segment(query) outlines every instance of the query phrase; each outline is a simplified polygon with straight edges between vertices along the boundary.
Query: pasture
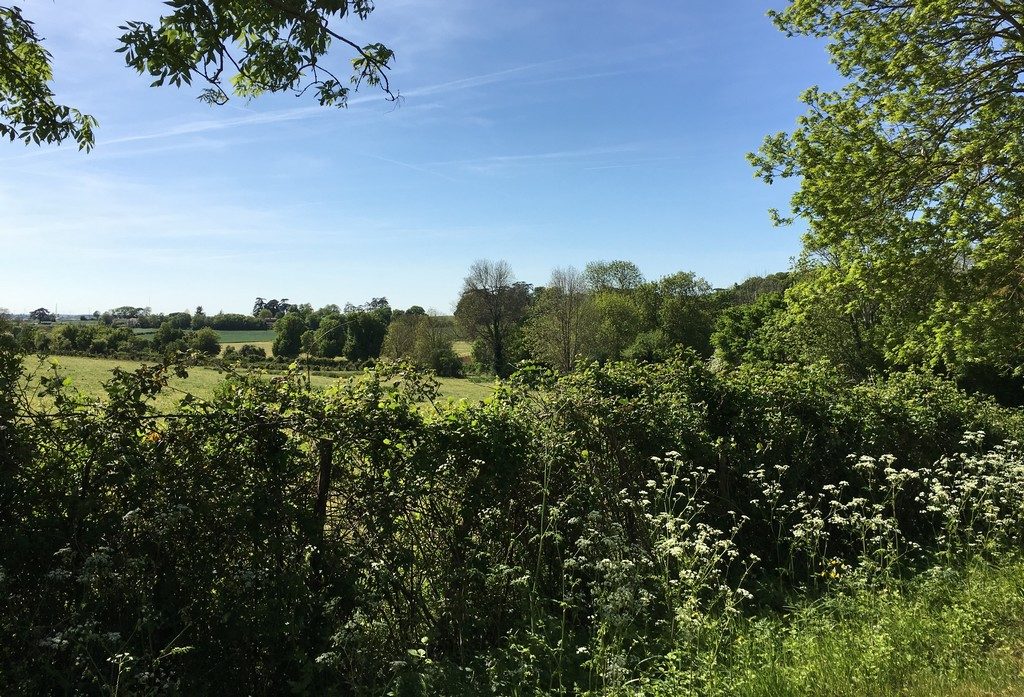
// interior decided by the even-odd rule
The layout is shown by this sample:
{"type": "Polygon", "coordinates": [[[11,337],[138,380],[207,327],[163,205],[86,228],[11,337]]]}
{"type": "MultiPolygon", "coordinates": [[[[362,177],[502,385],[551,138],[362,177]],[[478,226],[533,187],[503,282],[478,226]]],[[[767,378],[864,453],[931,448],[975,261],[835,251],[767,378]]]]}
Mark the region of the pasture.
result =
{"type": "Polygon", "coordinates": [[[275,336],[274,330],[217,330],[218,336],[222,344],[238,344],[269,345],[273,343],[275,336]]]}
{"type": "Polygon", "coordinates": [[[221,343],[221,349],[222,353],[226,350],[228,346],[232,346],[237,349],[244,345],[249,344],[263,349],[267,356],[271,356],[275,334],[273,330],[218,330],[217,333],[221,343]]]}
{"type": "MultiPolygon", "coordinates": [[[[274,330],[215,330],[222,345],[222,352],[229,346],[233,346],[237,349],[246,344],[250,344],[264,349],[269,357],[272,353],[272,347],[275,336],[274,330]]],[[[156,332],[156,328],[136,328],[132,330],[138,337],[149,341],[156,332]]]]}
{"type": "MultiPolygon", "coordinates": [[[[87,398],[97,399],[105,396],[103,385],[109,380],[113,369],[135,370],[144,362],[127,360],[71,356],[55,356],[43,359],[27,358],[25,364],[31,381],[36,382],[43,376],[56,374],[70,380],[69,386],[87,398]]],[[[186,393],[202,399],[210,399],[214,394],[216,389],[226,378],[225,372],[212,367],[197,367],[188,368],[188,378],[172,378],[168,388],[156,399],[156,407],[163,412],[170,411],[186,393]]],[[[439,378],[441,400],[474,402],[485,399],[493,393],[494,386],[492,382],[475,381],[462,378],[439,378]]],[[[340,380],[359,379],[360,372],[346,377],[329,377],[313,373],[309,377],[314,388],[322,389],[340,380]]]]}

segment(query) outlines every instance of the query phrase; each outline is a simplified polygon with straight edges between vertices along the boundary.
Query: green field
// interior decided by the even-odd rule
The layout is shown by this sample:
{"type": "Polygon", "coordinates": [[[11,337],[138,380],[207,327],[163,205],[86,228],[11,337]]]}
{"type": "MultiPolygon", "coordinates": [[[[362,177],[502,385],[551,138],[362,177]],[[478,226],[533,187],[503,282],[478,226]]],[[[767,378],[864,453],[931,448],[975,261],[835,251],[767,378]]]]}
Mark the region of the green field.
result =
{"type": "MultiPolygon", "coordinates": [[[[222,345],[222,350],[232,344],[236,349],[242,345],[249,344],[263,348],[269,357],[272,353],[272,346],[275,335],[274,330],[217,330],[218,337],[222,345]]],[[[157,330],[153,328],[136,328],[131,331],[141,338],[149,340],[157,330]]]]}
{"type": "MultiPolygon", "coordinates": [[[[52,373],[55,364],[60,375],[71,379],[71,386],[87,397],[96,398],[104,396],[103,385],[110,378],[111,372],[116,366],[130,371],[141,366],[143,362],[115,359],[63,356],[56,356],[42,360],[26,359],[26,369],[37,377],[52,373]]],[[[164,391],[155,402],[159,410],[168,411],[187,393],[206,400],[212,397],[215,389],[225,378],[225,373],[209,367],[193,367],[188,370],[188,377],[184,379],[176,378],[171,380],[169,389],[164,391]]],[[[480,382],[458,378],[439,378],[441,397],[447,400],[464,400],[472,402],[484,399],[493,393],[494,384],[490,382],[480,382]]],[[[351,379],[358,376],[336,378],[313,374],[310,379],[314,387],[321,389],[342,380],[351,379]]]]}
{"type": "Polygon", "coordinates": [[[252,344],[256,345],[271,344],[276,336],[273,330],[218,330],[217,333],[222,344],[252,344]]]}
{"type": "Polygon", "coordinates": [[[263,349],[267,357],[271,357],[273,354],[272,347],[273,349],[273,341],[266,341],[262,342],[227,343],[221,343],[221,352],[223,353],[230,345],[237,349],[246,344],[252,345],[263,349]]]}
{"type": "Polygon", "coordinates": [[[275,335],[274,330],[226,330],[217,332],[222,345],[222,352],[229,346],[233,346],[237,349],[246,344],[252,345],[263,349],[268,357],[272,355],[272,348],[275,335]]]}

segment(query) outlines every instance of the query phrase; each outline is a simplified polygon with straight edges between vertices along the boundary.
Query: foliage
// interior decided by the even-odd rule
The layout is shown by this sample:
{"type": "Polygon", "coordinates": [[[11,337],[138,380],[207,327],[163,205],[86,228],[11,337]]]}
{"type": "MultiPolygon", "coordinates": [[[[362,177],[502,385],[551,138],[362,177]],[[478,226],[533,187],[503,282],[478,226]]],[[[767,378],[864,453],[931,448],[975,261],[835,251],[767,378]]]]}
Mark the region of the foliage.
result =
{"type": "Polygon", "coordinates": [[[305,324],[300,316],[293,314],[286,314],[274,323],[275,337],[273,344],[273,355],[292,359],[300,354],[301,347],[301,338],[306,329],[305,324]]]}
{"type": "MultiPolygon", "coordinates": [[[[220,313],[210,316],[204,316],[200,322],[201,326],[207,326],[219,331],[261,331],[265,329],[266,325],[263,320],[251,316],[234,313],[220,313]]],[[[200,328],[194,325],[193,328],[200,328]]]]}
{"type": "Polygon", "coordinates": [[[75,139],[80,149],[90,150],[94,142],[93,131],[98,124],[94,118],[68,106],[57,103],[50,85],[53,79],[50,54],[44,47],[33,23],[24,17],[20,8],[13,6],[0,6],[0,137],[32,143],[58,143],[67,139],[75,139]]]}
{"type": "MultiPolygon", "coordinates": [[[[893,583],[883,589],[856,586],[849,578],[834,582],[847,590],[803,602],[782,616],[738,623],[736,640],[720,662],[713,688],[704,685],[702,694],[775,697],[828,694],[872,697],[892,695],[1015,695],[1020,683],[1019,649],[1024,641],[1019,620],[1024,607],[1024,567],[1018,558],[1012,557],[994,566],[975,561],[962,569],[936,568],[905,582],[893,583]]],[[[694,694],[690,677],[681,672],[647,690],[654,696],[694,694]]]]}
{"type": "Polygon", "coordinates": [[[175,312],[167,315],[165,321],[170,323],[174,327],[178,329],[187,330],[193,328],[193,318],[191,314],[187,312],[175,312]]]}
{"type": "Polygon", "coordinates": [[[605,291],[599,291],[594,294],[593,300],[597,317],[597,332],[594,353],[600,360],[620,360],[627,350],[635,341],[643,325],[640,315],[640,309],[635,299],[631,294],[605,291]]]}
{"type": "Polygon", "coordinates": [[[255,300],[252,313],[253,317],[262,317],[275,318],[280,317],[292,310],[295,306],[289,303],[287,298],[266,300],[258,296],[255,300]]]}
{"type": "Polygon", "coordinates": [[[782,295],[800,277],[796,271],[784,271],[770,274],[766,276],[751,276],[725,290],[723,294],[723,304],[730,306],[754,303],[764,295],[782,295]]]}
{"type": "Polygon", "coordinates": [[[54,326],[49,332],[35,331],[28,327],[23,327],[20,333],[20,343],[24,350],[30,351],[78,354],[108,355],[115,353],[133,353],[141,350],[143,342],[135,336],[130,329],[123,327],[108,327],[102,324],[86,323],[68,323],[54,326]]]}
{"type": "Polygon", "coordinates": [[[57,318],[55,315],[45,308],[38,308],[29,313],[30,320],[31,319],[41,323],[46,322],[55,322],[57,318]]]}
{"type": "MultiPolygon", "coordinates": [[[[350,16],[365,20],[374,8],[369,0],[284,0],[264,3],[250,0],[172,0],[156,25],[143,21],[129,21],[121,26],[120,48],[127,66],[154,79],[151,86],[192,84],[197,79],[208,84],[199,97],[209,104],[225,104],[230,94],[250,99],[268,92],[288,92],[300,96],[311,90],[321,106],[345,106],[351,90],[363,84],[380,87],[391,100],[399,98],[391,89],[387,75],[395,54],[379,41],[361,45],[338,32],[337,24],[350,16]],[[334,44],[341,44],[353,52],[347,78],[326,61],[334,44]]],[[[30,143],[59,143],[72,137],[82,150],[93,148],[96,119],[57,102],[50,87],[53,77],[50,54],[45,50],[33,24],[25,19],[18,7],[0,5],[0,135],[30,143]]]]}
{"type": "Polygon", "coordinates": [[[956,369],[971,362],[988,362],[1008,370],[1022,366],[1021,324],[1024,319],[1020,182],[1024,104],[1019,77],[1024,67],[1024,18],[1017,7],[999,0],[931,1],[907,4],[876,0],[795,0],[773,17],[784,32],[827,38],[834,64],[849,83],[834,93],[812,88],[802,96],[808,110],[793,133],[770,136],[752,159],[761,178],[770,183],[777,177],[801,177],[801,184],[792,201],[793,214],[808,220],[804,257],[818,268],[797,298],[801,309],[818,306],[850,325],[856,347],[882,356],[890,364],[922,364],[956,369]]]}
{"type": "Polygon", "coordinates": [[[369,311],[356,310],[345,315],[347,334],[344,355],[350,360],[359,361],[378,357],[382,350],[391,314],[389,306],[369,311]]]}
{"type": "Polygon", "coordinates": [[[630,291],[634,290],[644,283],[643,274],[633,262],[622,260],[598,261],[587,263],[583,273],[584,281],[587,286],[597,291],[608,290],[630,291]]]}
{"type": "Polygon", "coordinates": [[[490,366],[494,373],[500,377],[507,376],[511,371],[509,344],[518,324],[525,316],[531,300],[529,284],[515,281],[511,268],[505,261],[492,262],[485,260],[479,260],[472,265],[464,283],[455,313],[456,319],[467,336],[482,343],[481,358],[489,359],[490,366]]]}
{"type": "Polygon", "coordinates": [[[225,358],[230,354],[235,355],[244,360],[261,361],[266,358],[266,352],[263,347],[250,344],[244,344],[235,350],[235,347],[230,345],[225,348],[225,358]]]}
{"type": "Polygon", "coordinates": [[[647,296],[655,298],[656,307],[650,307],[647,312],[657,312],[657,325],[664,331],[672,345],[688,346],[700,354],[706,356],[710,355],[710,337],[714,326],[715,310],[711,296],[711,286],[706,280],[690,272],[680,272],[659,279],[654,293],[647,296]]]}
{"type": "Polygon", "coordinates": [[[606,287],[594,293],[597,328],[593,354],[596,358],[617,360],[626,356],[646,360],[662,360],[672,353],[676,346],[688,346],[703,355],[710,355],[710,337],[720,305],[706,280],[690,272],[678,272],[652,282],[641,283],[627,290],[606,287]]]}
{"type": "Polygon", "coordinates": [[[540,290],[531,310],[527,333],[535,357],[546,362],[562,372],[571,372],[580,360],[589,358],[592,353],[597,329],[596,315],[585,276],[571,267],[564,269],[555,269],[547,286],[540,290]]]}
{"type": "Polygon", "coordinates": [[[183,344],[185,337],[185,332],[177,327],[171,321],[164,321],[159,327],[156,332],[152,337],[151,342],[156,349],[166,351],[170,349],[176,350],[183,344]]]}
{"type": "Polygon", "coordinates": [[[108,311],[109,315],[115,319],[120,319],[124,320],[133,319],[142,319],[146,318],[152,314],[148,307],[138,307],[126,305],[118,307],[108,311]]]}
{"type": "Polygon", "coordinates": [[[340,315],[332,315],[322,319],[312,338],[309,352],[313,355],[332,358],[344,355],[348,333],[345,323],[340,315]]]}
{"type": "Polygon", "coordinates": [[[462,363],[453,348],[455,329],[450,319],[414,312],[406,312],[396,317],[389,325],[382,350],[381,355],[393,359],[406,359],[414,364],[432,370],[439,376],[454,377],[462,375],[462,363]]]}
{"type": "MultiPolygon", "coordinates": [[[[875,589],[901,572],[940,563],[950,566],[1020,544],[1024,465],[1018,445],[999,443],[1024,431],[1020,415],[964,394],[949,383],[924,374],[905,374],[856,386],[827,368],[753,367],[715,373],[690,355],[655,364],[591,365],[560,378],[541,368],[524,369],[484,404],[444,406],[434,380],[404,366],[387,366],[325,392],[310,391],[302,375],[235,377],[207,401],[186,397],[172,413],[155,414],[152,401],[182,367],[146,367],[113,375],[104,402],[78,400],[59,375],[41,381],[41,409],[14,387],[0,395],[4,536],[0,541],[0,666],[3,692],[306,693],[615,693],[671,679],[693,693],[706,694],[726,674],[746,617],[768,616],[786,602],[779,588],[832,589],[831,569],[875,589]]],[[[0,359],[9,386],[26,384],[10,346],[0,359]]]]}
{"type": "Polygon", "coordinates": [[[209,327],[205,327],[189,334],[186,342],[190,349],[197,351],[208,356],[215,356],[220,354],[221,346],[218,333],[209,327]]]}
{"type": "Polygon", "coordinates": [[[783,362],[787,357],[784,348],[771,340],[771,321],[786,310],[786,305],[781,295],[777,293],[765,293],[758,296],[756,300],[749,304],[736,305],[724,310],[718,318],[710,342],[717,358],[735,365],[743,363],[762,361],[783,362]]]}

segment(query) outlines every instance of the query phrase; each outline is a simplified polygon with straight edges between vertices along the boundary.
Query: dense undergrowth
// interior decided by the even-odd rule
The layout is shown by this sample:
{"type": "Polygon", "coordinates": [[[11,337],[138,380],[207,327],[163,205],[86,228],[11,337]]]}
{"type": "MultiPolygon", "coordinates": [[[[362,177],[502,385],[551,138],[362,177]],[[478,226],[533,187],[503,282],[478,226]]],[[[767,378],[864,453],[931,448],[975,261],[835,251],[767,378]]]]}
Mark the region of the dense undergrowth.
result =
{"type": "Polygon", "coordinates": [[[936,377],[911,372],[851,385],[826,367],[747,367],[718,373],[689,355],[654,366],[625,363],[583,369],[559,379],[539,368],[520,371],[485,404],[420,408],[437,393],[434,379],[403,366],[378,366],[368,378],[321,392],[309,390],[300,375],[233,379],[211,401],[184,400],[174,414],[156,414],[151,405],[173,368],[158,367],[115,373],[103,402],[76,398],[58,379],[45,383],[47,411],[21,392],[20,359],[10,346],[0,351],[0,636],[0,692],[16,694],[632,694],[876,694],[1011,685],[1020,674],[1024,473],[1021,414],[968,395],[936,377]]]}
{"type": "MultiPolygon", "coordinates": [[[[738,622],[725,656],[719,658],[699,693],[760,697],[835,695],[878,697],[889,695],[1021,695],[1024,688],[1024,562],[1014,556],[996,564],[976,561],[956,568],[934,567],[903,581],[887,579],[885,583],[864,584],[860,575],[844,578],[827,594],[800,602],[783,616],[763,616],[738,622]]],[[[692,677],[681,671],[644,690],[657,696],[692,693],[692,677]]]]}

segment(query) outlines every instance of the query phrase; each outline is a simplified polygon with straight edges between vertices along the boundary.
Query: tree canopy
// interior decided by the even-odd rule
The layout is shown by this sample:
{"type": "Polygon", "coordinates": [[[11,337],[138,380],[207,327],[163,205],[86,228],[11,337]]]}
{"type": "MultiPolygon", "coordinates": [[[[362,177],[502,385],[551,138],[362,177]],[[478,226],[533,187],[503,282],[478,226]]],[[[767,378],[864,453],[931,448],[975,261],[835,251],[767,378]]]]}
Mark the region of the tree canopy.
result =
{"type": "MultiPolygon", "coordinates": [[[[386,76],[395,54],[380,42],[360,45],[338,32],[335,23],[350,15],[365,20],[374,9],[371,0],[167,0],[167,12],[155,23],[132,19],[120,27],[119,49],[128,67],[153,78],[152,86],[204,83],[199,99],[211,104],[225,104],[231,95],[250,99],[268,92],[312,93],[321,106],[345,106],[350,91],[364,84],[381,88],[389,99],[398,99],[386,76]],[[335,44],[342,44],[352,54],[349,67],[342,69],[327,57],[335,44]]],[[[51,57],[34,25],[18,7],[0,5],[0,136],[29,143],[59,143],[72,138],[82,150],[92,149],[97,119],[58,102],[51,86],[54,75],[51,57]]]]}
{"type": "Polygon", "coordinates": [[[530,284],[516,281],[511,268],[506,261],[479,260],[473,263],[464,281],[463,289],[454,315],[467,335],[483,342],[487,350],[493,372],[503,378],[511,372],[508,354],[508,343],[515,326],[525,315],[530,302],[530,284]]]}
{"type": "Polygon", "coordinates": [[[1021,193],[1024,180],[1024,13],[1020,5],[999,0],[917,0],[796,0],[772,17],[784,32],[827,38],[832,60],[848,83],[836,92],[810,88],[802,97],[808,108],[794,132],[771,135],[751,158],[761,178],[770,183],[777,177],[801,177],[801,185],[792,200],[792,213],[808,222],[803,263],[815,270],[802,281],[804,302],[837,308],[865,349],[880,351],[888,361],[952,367],[983,360],[997,360],[1009,367],[1020,367],[1024,348],[1019,328],[1024,317],[1024,230],[1021,193]]]}

